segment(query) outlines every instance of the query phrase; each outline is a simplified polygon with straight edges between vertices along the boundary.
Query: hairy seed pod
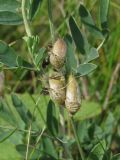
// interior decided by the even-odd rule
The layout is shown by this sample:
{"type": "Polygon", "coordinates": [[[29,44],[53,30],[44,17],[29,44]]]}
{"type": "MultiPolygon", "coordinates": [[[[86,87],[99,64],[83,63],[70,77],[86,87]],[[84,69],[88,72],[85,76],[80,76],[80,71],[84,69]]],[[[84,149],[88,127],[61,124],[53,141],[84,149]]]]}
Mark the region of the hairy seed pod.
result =
{"type": "Polygon", "coordinates": [[[65,92],[65,80],[64,76],[60,73],[57,72],[53,72],[55,73],[51,75],[53,76],[50,76],[49,81],[49,85],[50,89],[49,91],[51,99],[59,104],[59,105],[63,105],[65,102],[65,95],[66,97],[65,92]]]}
{"type": "Polygon", "coordinates": [[[66,92],[66,96],[65,105],[71,115],[75,114],[79,109],[81,104],[80,89],[78,84],[74,76],[72,75],[70,75],[68,79],[67,89],[66,92]]]}
{"type": "Polygon", "coordinates": [[[53,66],[55,69],[59,69],[63,67],[65,59],[67,47],[65,41],[62,39],[58,39],[53,46],[52,53],[50,55],[50,62],[53,66]]]}

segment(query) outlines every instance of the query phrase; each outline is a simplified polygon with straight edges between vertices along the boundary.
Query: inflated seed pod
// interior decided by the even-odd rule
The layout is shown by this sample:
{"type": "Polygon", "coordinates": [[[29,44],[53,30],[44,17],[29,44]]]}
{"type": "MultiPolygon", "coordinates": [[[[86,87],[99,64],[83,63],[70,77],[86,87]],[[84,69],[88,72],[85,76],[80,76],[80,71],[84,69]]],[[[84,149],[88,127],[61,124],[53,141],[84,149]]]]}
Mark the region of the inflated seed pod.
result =
{"type": "Polygon", "coordinates": [[[74,76],[72,75],[70,75],[68,79],[68,82],[66,92],[66,96],[65,105],[68,111],[72,116],[74,114],[79,110],[81,103],[80,89],[78,84],[74,76]]]}
{"type": "Polygon", "coordinates": [[[49,78],[49,88],[50,86],[49,92],[50,96],[53,101],[58,103],[59,105],[63,105],[65,102],[65,95],[66,97],[65,92],[65,79],[62,73],[54,72],[49,78]]]}
{"type": "Polygon", "coordinates": [[[54,44],[52,50],[52,51],[50,55],[50,62],[55,69],[59,69],[63,67],[65,59],[66,54],[67,46],[64,40],[59,38],[54,44]]]}

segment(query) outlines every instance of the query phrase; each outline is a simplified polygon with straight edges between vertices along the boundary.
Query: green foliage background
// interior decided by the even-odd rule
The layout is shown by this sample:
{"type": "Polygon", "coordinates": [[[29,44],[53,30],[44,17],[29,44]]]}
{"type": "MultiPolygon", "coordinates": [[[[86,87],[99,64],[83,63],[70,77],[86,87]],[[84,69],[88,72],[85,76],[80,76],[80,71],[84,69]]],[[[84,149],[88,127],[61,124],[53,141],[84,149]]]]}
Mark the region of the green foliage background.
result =
{"type": "MultiPolygon", "coordinates": [[[[75,31],[74,20],[76,21],[81,31],[85,33],[90,44],[95,47],[91,49],[91,53],[96,53],[95,55],[87,56],[86,62],[91,64],[91,59],[94,66],[86,66],[86,70],[82,70],[80,65],[76,74],[87,75],[80,78],[79,82],[82,94],[82,105],[80,110],[74,117],[74,121],[77,134],[85,155],[85,159],[90,160],[119,160],[120,146],[120,68],[116,76],[114,73],[115,68],[120,62],[120,20],[119,16],[120,10],[120,4],[119,0],[110,0],[108,19],[108,26],[103,25],[101,29],[101,21],[104,20],[105,10],[102,11],[103,17],[101,18],[99,13],[100,3],[104,0],[84,0],[83,4],[91,14],[95,22],[95,25],[89,16],[88,19],[84,19],[79,9],[80,0],[71,1],[71,0],[60,1],[52,0],[52,18],[56,35],[64,38],[69,46],[69,52],[78,54],[83,46],[76,43],[81,40],[79,31],[79,35],[76,40],[75,32],[77,34],[77,28],[75,31]],[[96,28],[96,26],[106,34],[109,32],[109,35],[99,52],[99,59],[95,49],[99,46],[103,35],[96,28]],[[115,78],[107,104],[104,108],[108,90],[110,85],[111,79],[114,76],[115,78]],[[72,46],[66,34],[72,34],[75,44],[72,46]],[[85,25],[87,21],[93,26],[85,25]],[[96,69],[92,73],[88,74],[90,70],[96,69]]],[[[71,156],[76,160],[80,160],[80,156],[73,133],[67,111],[64,109],[65,129],[65,135],[59,130],[60,122],[59,116],[60,114],[59,107],[49,102],[49,97],[42,94],[42,87],[39,74],[31,70],[26,70],[26,68],[32,69],[32,66],[28,62],[29,56],[27,46],[23,40],[25,33],[24,24],[16,25],[12,25],[0,24],[0,40],[5,41],[7,47],[12,46],[17,53],[17,55],[10,58],[10,54],[14,52],[10,49],[7,57],[7,53],[3,58],[0,54],[0,61],[9,67],[9,69],[3,67],[5,76],[4,97],[0,99],[0,159],[3,160],[20,160],[25,159],[28,141],[29,129],[31,123],[31,139],[30,144],[28,147],[29,150],[28,159],[39,159],[43,160],[58,159],[64,160],[65,159],[69,160],[71,156]],[[44,129],[44,132],[39,140],[39,143],[35,146],[36,143],[43,129],[44,129]],[[65,145],[67,141],[68,155],[66,159],[65,145]],[[48,118],[48,106],[52,109],[51,113],[48,118]],[[57,121],[57,126],[54,122],[57,121]],[[16,68],[12,70],[11,68],[16,68]]],[[[40,38],[39,47],[45,47],[52,41],[51,37],[49,19],[47,5],[47,1],[42,1],[35,16],[34,13],[35,6],[29,18],[33,19],[31,26],[32,32],[40,38]]],[[[12,12],[16,12],[12,1],[8,0],[13,8],[5,8],[9,11],[5,11],[0,6],[0,20],[6,16],[11,15],[7,12],[12,10],[12,12]]],[[[83,54],[79,54],[80,61],[84,62],[84,50],[83,54]]],[[[75,62],[68,59],[72,66],[76,66],[75,62]]],[[[2,47],[3,41],[0,44],[0,52],[3,48],[2,47]]],[[[2,4],[3,0],[0,0],[0,4],[2,4]]],[[[70,66],[67,71],[69,71],[70,66]]]]}

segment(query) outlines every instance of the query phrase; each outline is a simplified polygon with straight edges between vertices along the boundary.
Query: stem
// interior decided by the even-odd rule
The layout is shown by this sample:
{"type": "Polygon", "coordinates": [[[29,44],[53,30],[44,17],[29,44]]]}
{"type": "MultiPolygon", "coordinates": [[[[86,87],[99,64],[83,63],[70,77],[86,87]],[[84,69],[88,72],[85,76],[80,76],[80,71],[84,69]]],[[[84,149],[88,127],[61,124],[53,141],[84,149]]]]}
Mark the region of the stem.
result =
{"type": "Polygon", "coordinates": [[[78,136],[76,132],[75,125],[74,126],[74,121],[73,117],[70,117],[73,130],[76,141],[76,142],[78,146],[79,152],[81,156],[81,159],[84,160],[85,160],[84,156],[80,143],[78,136]]]}
{"type": "Polygon", "coordinates": [[[52,41],[52,43],[54,43],[55,37],[54,27],[52,17],[52,7],[51,0],[48,0],[48,15],[49,19],[50,29],[52,41]]]}
{"type": "Polygon", "coordinates": [[[31,131],[31,123],[30,125],[28,135],[28,139],[27,143],[26,154],[25,160],[28,160],[29,148],[30,141],[31,131]]]}
{"type": "MultiPolygon", "coordinates": [[[[16,126],[1,126],[0,124],[0,128],[8,130],[12,130],[16,129],[17,131],[25,133],[29,133],[29,130],[27,130],[16,128],[16,126]]],[[[35,131],[31,130],[31,134],[34,134],[38,131],[35,131]]]]}
{"type": "Polygon", "coordinates": [[[36,102],[33,96],[29,94],[30,97],[33,101],[35,105],[35,106],[39,113],[43,122],[44,122],[45,127],[46,125],[46,121],[40,109],[39,108],[38,104],[40,100],[40,97],[36,102]]]}
{"type": "Polygon", "coordinates": [[[38,144],[43,134],[43,132],[44,132],[46,127],[44,125],[43,129],[38,137],[37,141],[30,155],[30,159],[32,159],[32,156],[35,151],[38,144]]]}
{"type": "Polygon", "coordinates": [[[111,77],[107,91],[106,95],[103,105],[102,109],[103,107],[103,110],[106,110],[107,106],[108,106],[110,97],[112,92],[113,85],[115,84],[115,79],[117,81],[119,74],[120,66],[120,62],[118,62],[111,76],[111,77]]]}
{"type": "Polygon", "coordinates": [[[117,9],[119,9],[120,11],[120,6],[117,4],[111,1],[110,4],[117,9]]]}
{"type": "Polygon", "coordinates": [[[99,50],[103,45],[106,40],[106,38],[104,39],[103,40],[97,48],[97,51],[99,51],[99,50]]]}
{"type": "MultiPolygon", "coordinates": [[[[22,15],[25,28],[28,38],[29,37],[33,36],[32,35],[32,34],[29,23],[28,22],[27,18],[25,5],[26,3],[25,4],[26,0],[22,0],[21,9],[22,7],[22,15]]],[[[30,50],[31,46],[28,46],[28,49],[29,53],[28,51],[30,58],[31,61],[34,65],[35,67],[36,65],[34,61],[33,54],[32,56],[31,49],[30,50]]]]}
{"type": "MultiPolygon", "coordinates": [[[[63,106],[60,106],[60,120],[61,126],[60,130],[61,128],[61,133],[64,135],[66,135],[65,130],[65,123],[64,114],[64,110],[63,106]]],[[[73,159],[71,154],[66,143],[63,144],[65,151],[65,158],[69,157],[71,160],[73,159]]]]}
{"type": "Polygon", "coordinates": [[[31,30],[28,22],[27,19],[25,8],[25,4],[26,0],[22,0],[22,6],[21,4],[22,12],[23,20],[26,32],[28,36],[28,37],[32,36],[31,30]]]}

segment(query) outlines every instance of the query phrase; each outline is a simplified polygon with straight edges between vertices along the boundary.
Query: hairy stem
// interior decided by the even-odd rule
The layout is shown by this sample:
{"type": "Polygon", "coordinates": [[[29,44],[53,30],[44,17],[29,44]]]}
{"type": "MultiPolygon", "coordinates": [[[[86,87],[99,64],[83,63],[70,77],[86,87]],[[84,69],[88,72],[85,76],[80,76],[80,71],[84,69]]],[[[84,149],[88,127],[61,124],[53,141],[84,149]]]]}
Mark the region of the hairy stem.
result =
{"type": "Polygon", "coordinates": [[[26,32],[28,36],[28,37],[32,36],[31,30],[27,19],[26,11],[24,10],[26,10],[25,7],[26,2],[25,4],[26,0],[22,0],[22,6],[21,4],[22,12],[23,20],[26,32]]]}

